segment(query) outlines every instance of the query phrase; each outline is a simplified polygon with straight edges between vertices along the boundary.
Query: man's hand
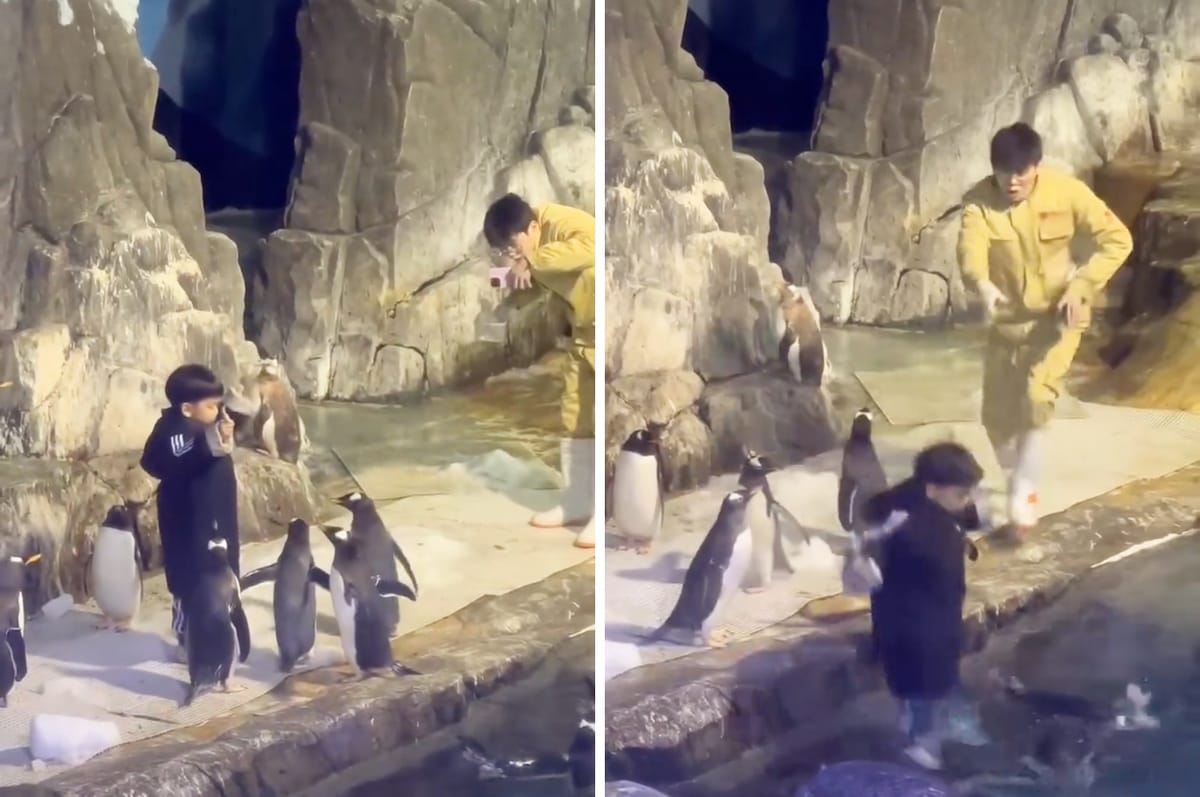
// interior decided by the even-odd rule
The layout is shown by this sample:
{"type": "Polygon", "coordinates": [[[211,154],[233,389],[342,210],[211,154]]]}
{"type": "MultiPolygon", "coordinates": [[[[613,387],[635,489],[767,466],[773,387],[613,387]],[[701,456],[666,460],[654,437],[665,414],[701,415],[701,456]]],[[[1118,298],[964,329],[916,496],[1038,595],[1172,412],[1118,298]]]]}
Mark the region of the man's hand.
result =
{"type": "Polygon", "coordinates": [[[1087,293],[1084,289],[1080,288],[1077,283],[1071,283],[1056,307],[1058,312],[1064,314],[1067,327],[1073,329],[1080,329],[1088,326],[1089,314],[1089,305],[1087,293]]]}
{"type": "Polygon", "coordinates": [[[990,320],[995,317],[998,309],[1008,304],[1008,300],[1000,290],[991,281],[983,281],[978,286],[978,291],[983,304],[986,316],[990,320]]]}
{"type": "Polygon", "coordinates": [[[513,258],[511,261],[511,279],[514,288],[520,290],[531,288],[533,285],[532,271],[528,261],[523,258],[513,258]]]}

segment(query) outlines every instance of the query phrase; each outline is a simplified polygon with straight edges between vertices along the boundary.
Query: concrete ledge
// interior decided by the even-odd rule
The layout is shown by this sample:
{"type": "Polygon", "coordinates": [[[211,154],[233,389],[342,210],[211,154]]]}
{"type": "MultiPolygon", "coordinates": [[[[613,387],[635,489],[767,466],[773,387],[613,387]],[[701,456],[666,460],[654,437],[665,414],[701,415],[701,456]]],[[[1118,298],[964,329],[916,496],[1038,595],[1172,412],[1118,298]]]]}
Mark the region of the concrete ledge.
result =
{"type": "MultiPolygon", "coordinates": [[[[625,778],[657,786],[691,780],[785,734],[812,733],[814,739],[836,728],[839,709],[854,698],[883,686],[881,675],[863,654],[869,634],[869,618],[862,616],[821,626],[798,615],[737,644],[630,671],[606,683],[606,749],[608,779],[625,778]]],[[[1200,463],[1158,480],[1135,483],[1043,520],[1038,537],[1049,553],[1040,563],[1025,562],[1004,551],[987,552],[968,568],[969,590],[966,608],[969,652],[982,648],[992,631],[1055,599],[1072,581],[1097,564],[1137,544],[1194,528],[1200,508],[1200,463]]]]}
{"type": "Polygon", "coordinates": [[[447,618],[393,641],[397,658],[426,675],[343,683],[347,668],[319,670],[291,677],[271,692],[232,715],[111,750],[92,761],[44,782],[32,792],[29,787],[0,789],[0,793],[74,797],[160,797],[263,797],[295,793],[321,780],[426,737],[462,718],[470,703],[527,674],[563,639],[594,621],[594,562],[587,562],[510,593],[483,598],[447,618]]]}

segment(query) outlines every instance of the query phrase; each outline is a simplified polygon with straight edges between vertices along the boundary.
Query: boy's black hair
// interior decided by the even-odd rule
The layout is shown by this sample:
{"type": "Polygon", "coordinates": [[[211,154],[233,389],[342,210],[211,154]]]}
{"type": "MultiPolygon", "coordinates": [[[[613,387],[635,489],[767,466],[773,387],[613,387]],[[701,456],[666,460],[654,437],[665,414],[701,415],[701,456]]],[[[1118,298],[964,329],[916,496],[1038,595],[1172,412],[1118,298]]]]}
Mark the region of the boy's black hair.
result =
{"type": "Polygon", "coordinates": [[[1043,155],[1043,145],[1041,136],[1031,127],[1021,121],[1000,130],[992,137],[990,148],[990,159],[993,170],[1014,174],[1021,174],[1042,161],[1043,155]]]}
{"type": "Polygon", "coordinates": [[[914,462],[914,479],[925,485],[973,488],[983,479],[983,470],[970,452],[958,443],[946,442],[932,445],[919,453],[914,462]]]}
{"type": "Polygon", "coordinates": [[[224,397],[225,391],[224,385],[211,369],[199,364],[187,364],[177,368],[168,376],[165,386],[166,397],[173,407],[178,407],[183,404],[224,397]]]}
{"type": "Polygon", "coordinates": [[[527,230],[529,226],[536,218],[533,207],[521,197],[510,192],[493,202],[486,212],[483,224],[483,232],[488,245],[493,248],[507,247],[515,236],[527,230]]]}

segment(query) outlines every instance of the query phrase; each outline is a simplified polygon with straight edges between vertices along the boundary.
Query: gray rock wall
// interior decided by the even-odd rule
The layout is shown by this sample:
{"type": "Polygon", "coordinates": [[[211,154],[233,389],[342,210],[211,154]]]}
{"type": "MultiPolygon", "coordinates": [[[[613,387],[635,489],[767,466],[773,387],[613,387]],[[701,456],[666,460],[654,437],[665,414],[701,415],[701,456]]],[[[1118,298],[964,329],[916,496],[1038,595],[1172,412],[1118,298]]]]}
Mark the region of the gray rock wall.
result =
{"type": "Polygon", "coordinates": [[[962,192],[989,173],[988,144],[994,130],[1023,118],[1045,136],[1048,161],[1087,179],[1094,167],[1118,157],[1197,147],[1200,137],[1200,2],[1144,0],[1025,0],[951,3],[895,0],[848,0],[831,5],[828,85],[811,151],[793,160],[783,189],[773,198],[772,252],[795,282],[808,284],[822,316],[838,323],[938,325],[972,312],[953,256],[962,192]]]}
{"type": "Polygon", "coordinates": [[[303,54],[298,162],[284,228],[267,242],[262,278],[250,287],[253,322],[260,344],[285,362],[302,397],[355,399],[385,398],[469,382],[509,366],[519,354],[544,350],[562,329],[544,305],[529,310],[510,330],[509,347],[475,343],[475,318],[500,298],[485,282],[487,263],[477,242],[488,202],[504,190],[518,188],[543,201],[549,199],[594,210],[592,103],[594,11],[585,0],[362,0],[310,0],[298,22],[303,54]]]}
{"type": "Polygon", "coordinates": [[[824,450],[833,440],[826,404],[819,393],[757,374],[776,356],[781,328],[778,300],[782,272],[768,257],[767,242],[770,210],[760,163],[733,150],[727,95],[705,79],[692,57],[679,46],[687,8],[685,0],[609,0],[606,5],[606,206],[606,438],[610,467],[625,437],[648,421],[668,423],[665,446],[675,489],[703,483],[712,472],[738,463],[743,443],[787,461],[824,450]],[[782,408],[787,419],[777,423],[766,416],[782,408]],[[805,410],[791,412],[797,401],[805,410]]]}

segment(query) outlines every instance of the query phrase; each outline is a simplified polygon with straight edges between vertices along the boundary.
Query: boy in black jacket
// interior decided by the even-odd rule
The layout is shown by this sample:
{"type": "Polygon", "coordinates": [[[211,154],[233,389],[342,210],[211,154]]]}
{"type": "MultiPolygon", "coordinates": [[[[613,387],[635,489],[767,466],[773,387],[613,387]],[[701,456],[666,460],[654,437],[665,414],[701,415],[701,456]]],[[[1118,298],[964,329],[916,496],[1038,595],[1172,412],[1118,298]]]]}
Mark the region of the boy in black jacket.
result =
{"type": "Polygon", "coordinates": [[[900,523],[880,544],[879,565],[884,581],[872,597],[873,635],[890,691],[902,701],[910,745],[905,754],[924,767],[936,769],[941,767],[938,716],[959,686],[959,662],[964,636],[962,615],[965,595],[965,555],[968,544],[963,529],[979,527],[972,495],[984,472],[968,450],[955,443],[941,443],[927,448],[916,457],[913,477],[872,498],[865,511],[871,524],[900,523]]]}
{"type": "Polygon", "coordinates": [[[196,579],[196,565],[211,538],[227,540],[229,561],[235,573],[240,575],[237,512],[237,481],[232,458],[233,426],[222,406],[225,387],[210,369],[195,364],[178,367],[166,380],[165,391],[170,407],[164,410],[146,442],[140,464],[147,473],[160,480],[157,495],[157,508],[164,569],[168,588],[173,598],[172,623],[183,659],[186,622],[184,608],[196,579]]]}

